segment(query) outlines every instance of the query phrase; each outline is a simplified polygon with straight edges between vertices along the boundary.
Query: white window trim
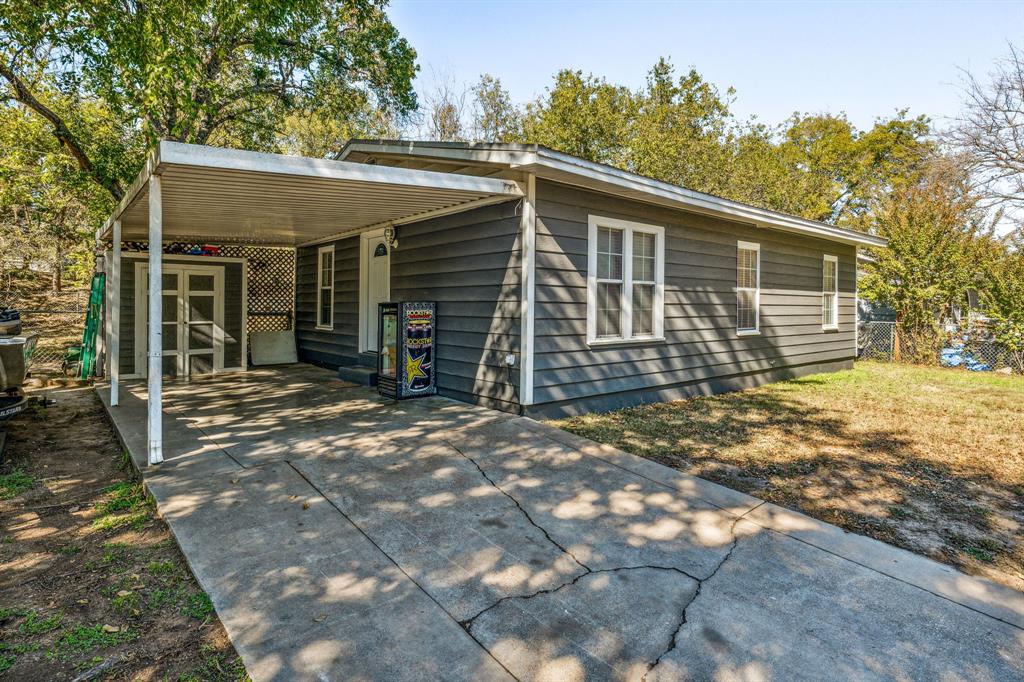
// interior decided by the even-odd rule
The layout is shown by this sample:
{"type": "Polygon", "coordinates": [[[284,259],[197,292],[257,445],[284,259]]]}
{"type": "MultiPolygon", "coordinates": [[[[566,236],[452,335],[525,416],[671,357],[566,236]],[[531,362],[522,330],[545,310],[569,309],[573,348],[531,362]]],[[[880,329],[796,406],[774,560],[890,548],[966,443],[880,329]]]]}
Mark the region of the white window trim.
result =
{"type": "Polygon", "coordinates": [[[316,330],[333,331],[334,325],[335,269],[334,244],[317,248],[316,271],[317,303],[316,306],[316,330]],[[322,284],[321,279],[323,254],[328,252],[331,254],[330,311],[330,320],[326,323],[321,319],[322,303],[322,296],[325,289],[322,284]]]}
{"type": "Polygon", "coordinates": [[[823,287],[822,298],[822,303],[824,306],[824,298],[826,294],[833,293],[833,302],[831,314],[832,318],[830,322],[826,323],[823,320],[822,327],[823,330],[838,330],[838,324],[839,290],[838,282],[839,278],[839,270],[838,259],[835,255],[824,254],[823,259],[823,268],[822,272],[824,277],[825,262],[831,262],[835,265],[834,269],[833,286],[832,291],[825,291],[823,287]]]}
{"type": "Polygon", "coordinates": [[[761,334],[760,323],[760,304],[761,282],[761,263],[760,258],[761,248],[759,243],[741,241],[737,241],[737,266],[736,270],[737,284],[735,288],[736,294],[737,318],[737,323],[736,334],[739,336],[752,336],[761,334]],[[749,328],[739,329],[738,322],[739,292],[741,288],[738,285],[738,271],[739,267],[738,254],[741,249],[752,250],[756,252],[756,279],[754,293],[755,324],[754,328],[749,328]]]}
{"type": "Polygon", "coordinates": [[[590,215],[588,219],[587,321],[587,344],[593,346],[657,342],[664,341],[664,278],[665,240],[663,227],[619,219],[590,215]],[[617,337],[597,337],[596,331],[597,315],[597,237],[599,226],[623,230],[623,262],[620,329],[623,335],[617,337]],[[632,232],[641,232],[655,235],[655,268],[652,334],[632,336],[632,232]]]}

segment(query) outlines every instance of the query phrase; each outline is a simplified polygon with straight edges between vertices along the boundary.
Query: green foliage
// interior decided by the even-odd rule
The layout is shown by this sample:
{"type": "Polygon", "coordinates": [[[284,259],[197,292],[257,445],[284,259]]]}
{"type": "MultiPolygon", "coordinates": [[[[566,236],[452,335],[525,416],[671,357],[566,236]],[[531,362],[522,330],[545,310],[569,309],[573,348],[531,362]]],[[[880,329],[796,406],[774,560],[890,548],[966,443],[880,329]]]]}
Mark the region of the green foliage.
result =
{"type": "Polygon", "coordinates": [[[41,617],[38,613],[33,611],[26,614],[25,620],[19,625],[18,629],[22,634],[31,635],[38,635],[53,631],[59,627],[63,620],[63,613],[57,613],[47,617],[41,617]]]}
{"type": "Polygon", "coordinates": [[[697,71],[692,70],[675,80],[673,64],[662,58],[649,72],[645,89],[633,95],[632,106],[624,110],[630,117],[626,126],[629,138],[626,144],[625,165],[637,173],[708,193],[724,194],[728,191],[731,148],[731,116],[729,108],[734,91],[730,88],[724,95],[713,85],[705,81],[697,71]]]}
{"type": "Polygon", "coordinates": [[[110,513],[132,509],[140,506],[145,502],[146,496],[145,490],[140,483],[125,481],[107,487],[102,491],[109,496],[107,500],[97,505],[96,509],[101,513],[110,513]]]}
{"type": "MultiPolygon", "coordinates": [[[[109,487],[103,491],[109,494],[109,498],[96,507],[99,514],[92,522],[93,527],[102,530],[113,530],[125,527],[138,530],[145,526],[152,519],[152,502],[140,483],[122,482],[109,487]]],[[[111,549],[105,559],[109,563],[117,560],[116,549],[111,549]]]]}
{"type": "Polygon", "coordinates": [[[1002,251],[997,250],[996,255],[989,263],[988,275],[981,293],[982,304],[986,315],[992,319],[992,330],[996,342],[1009,353],[1017,371],[1024,373],[1024,252],[1017,243],[1013,248],[1002,251]]]}
{"type": "Polygon", "coordinates": [[[125,629],[112,632],[101,624],[94,625],[79,625],[65,632],[58,640],[55,645],[54,654],[63,657],[70,653],[91,651],[92,650],[109,648],[121,643],[131,641],[138,637],[138,633],[125,629]]]}
{"type": "Polygon", "coordinates": [[[860,290],[867,298],[885,303],[895,309],[902,334],[932,339],[938,321],[948,314],[952,305],[964,303],[968,289],[978,286],[984,255],[979,245],[993,231],[971,188],[969,176],[957,159],[935,158],[918,182],[895,188],[880,201],[878,210],[870,220],[874,233],[889,239],[889,248],[874,251],[874,261],[866,265],[866,273],[860,284],[860,290]]]}
{"type": "MultiPolygon", "coordinates": [[[[112,207],[111,196],[91,178],[62,147],[43,120],[21,105],[0,106],[0,255],[6,260],[27,265],[30,260],[47,267],[54,273],[53,288],[60,289],[65,272],[76,282],[86,282],[92,270],[91,233],[112,207]]],[[[88,135],[88,148],[97,164],[117,169],[126,166],[126,154],[139,151],[135,143],[112,132],[110,111],[92,101],[72,101],[55,90],[43,79],[36,87],[49,106],[67,116],[76,130],[88,135]]]]}
{"type": "Polygon", "coordinates": [[[484,73],[472,90],[474,96],[473,129],[474,139],[484,142],[518,142],[522,140],[522,112],[512,102],[508,92],[503,88],[500,79],[484,73]]]}
{"type": "Polygon", "coordinates": [[[0,475],[0,500],[4,500],[13,498],[31,488],[34,484],[34,478],[20,469],[17,469],[7,474],[0,475]]]}
{"type": "Polygon", "coordinates": [[[561,70],[546,93],[520,111],[511,104],[499,81],[485,75],[475,89],[478,129],[502,131],[500,139],[536,143],[596,162],[609,164],[667,182],[804,217],[861,229],[870,229],[870,218],[885,195],[915,182],[934,149],[928,119],[901,111],[892,118],[878,121],[868,130],[860,131],[843,115],[795,115],[776,128],[754,121],[738,122],[730,110],[735,92],[730,88],[722,91],[693,70],[677,77],[672,63],[662,58],[650,69],[645,87],[635,92],[579,71],[561,70]]]}
{"type": "Polygon", "coordinates": [[[629,126],[634,106],[632,93],[625,87],[612,85],[605,80],[591,75],[584,76],[581,71],[564,70],[555,75],[555,83],[539,100],[527,104],[523,125],[523,134],[526,141],[539,144],[593,161],[620,166],[625,166],[629,126]]]}
{"type": "Polygon", "coordinates": [[[414,108],[417,102],[411,84],[416,71],[415,52],[388,20],[383,2],[368,0],[279,0],[257,3],[239,1],[182,3],[171,0],[126,4],[109,0],[62,2],[55,0],[10,0],[0,21],[0,33],[10,46],[4,57],[13,63],[16,76],[45,70],[53,73],[62,92],[71,96],[86,93],[99,97],[115,111],[123,127],[139,126],[150,143],[159,138],[253,149],[272,149],[282,121],[290,112],[313,108],[342,118],[368,104],[401,114],[414,108]]]}
{"type": "Polygon", "coordinates": [[[181,613],[199,620],[205,620],[214,614],[214,610],[212,602],[208,596],[203,592],[189,594],[181,608],[181,613]]]}

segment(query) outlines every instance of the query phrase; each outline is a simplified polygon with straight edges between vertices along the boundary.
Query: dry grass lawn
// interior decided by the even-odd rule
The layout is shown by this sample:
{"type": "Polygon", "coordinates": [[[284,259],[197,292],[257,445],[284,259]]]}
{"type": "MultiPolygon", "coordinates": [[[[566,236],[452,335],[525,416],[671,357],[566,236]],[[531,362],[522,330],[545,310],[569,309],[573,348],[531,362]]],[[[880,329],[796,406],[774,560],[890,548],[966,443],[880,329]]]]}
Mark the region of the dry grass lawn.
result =
{"type": "Polygon", "coordinates": [[[556,426],[811,515],[848,529],[922,554],[1024,591],[1024,378],[945,369],[865,362],[850,371],[808,377],[736,393],[640,407],[558,421],[556,426]]]}

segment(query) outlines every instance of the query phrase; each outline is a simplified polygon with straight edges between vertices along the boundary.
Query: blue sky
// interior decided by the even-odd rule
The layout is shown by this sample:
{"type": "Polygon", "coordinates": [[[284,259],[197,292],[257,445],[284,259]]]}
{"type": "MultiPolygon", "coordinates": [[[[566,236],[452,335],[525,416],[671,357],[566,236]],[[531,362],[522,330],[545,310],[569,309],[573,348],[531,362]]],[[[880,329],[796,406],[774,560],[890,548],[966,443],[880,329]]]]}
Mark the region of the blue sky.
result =
{"type": "Polygon", "coordinates": [[[393,0],[388,14],[417,50],[422,68],[418,86],[427,88],[436,76],[469,85],[484,71],[500,78],[516,101],[523,102],[543,92],[559,68],[581,69],[634,88],[643,84],[645,73],[660,55],[670,57],[679,71],[693,66],[708,80],[723,88],[733,86],[737,91],[733,109],[742,119],[754,115],[766,123],[778,123],[793,112],[846,112],[860,128],[903,107],[933,117],[938,124],[958,111],[960,99],[957,84],[961,67],[983,74],[1006,50],[1007,40],[1024,43],[1024,2],[845,2],[721,2],[717,3],[530,1],[393,0]]]}

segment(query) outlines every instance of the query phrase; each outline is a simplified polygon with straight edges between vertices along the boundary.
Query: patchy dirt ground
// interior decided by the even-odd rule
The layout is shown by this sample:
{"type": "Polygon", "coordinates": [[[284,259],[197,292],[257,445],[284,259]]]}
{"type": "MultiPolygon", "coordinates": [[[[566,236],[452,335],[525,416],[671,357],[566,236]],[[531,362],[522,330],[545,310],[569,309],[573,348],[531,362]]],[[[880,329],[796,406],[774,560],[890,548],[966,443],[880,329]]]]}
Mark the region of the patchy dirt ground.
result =
{"type": "Polygon", "coordinates": [[[98,400],[90,387],[68,387],[46,391],[58,404],[17,417],[9,424],[5,463],[0,468],[0,678],[25,681],[88,679],[135,680],[247,680],[245,671],[209,601],[190,574],[172,536],[128,466],[98,400]]]}
{"type": "Polygon", "coordinates": [[[882,540],[1024,591],[1024,378],[958,370],[865,362],[850,371],[809,377],[730,394],[647,406],[553,422],[557,426],[807,514],[846,529],[882,540]]]}

